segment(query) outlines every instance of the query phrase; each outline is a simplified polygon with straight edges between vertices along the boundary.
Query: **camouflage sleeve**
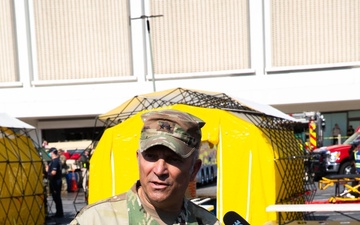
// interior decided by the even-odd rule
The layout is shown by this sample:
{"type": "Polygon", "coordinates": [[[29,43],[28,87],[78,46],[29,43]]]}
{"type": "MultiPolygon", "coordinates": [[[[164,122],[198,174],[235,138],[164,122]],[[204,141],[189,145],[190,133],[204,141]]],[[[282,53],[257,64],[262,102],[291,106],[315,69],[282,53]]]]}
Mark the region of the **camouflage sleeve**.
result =
{"type": "Polygon", "coordinates": [[[83,208],[78,214],[70,223],[70,225],[98,225],[105,224],[103,225],[114,224],[119,224],[128,225],[128,213],[126,201],[122,195],[118,195],[103,201],[89,205],[83,208]]]}
{"type": "Polygon", "coordinates": [[[70,223],[69,225],[80,225],[77,221],[76,219],[73,219],[70,223]]]}
{"type": "Polygon", "coordinates": [[[198,224],[203,224],[216,225],[220,225],[220,223],[218,219],[212,213],[205,209],[197,205],[190,201],[188,201],[187,204],[188,204],[188,208],[196,218],[196,219],[198,222],[198,224]]]}

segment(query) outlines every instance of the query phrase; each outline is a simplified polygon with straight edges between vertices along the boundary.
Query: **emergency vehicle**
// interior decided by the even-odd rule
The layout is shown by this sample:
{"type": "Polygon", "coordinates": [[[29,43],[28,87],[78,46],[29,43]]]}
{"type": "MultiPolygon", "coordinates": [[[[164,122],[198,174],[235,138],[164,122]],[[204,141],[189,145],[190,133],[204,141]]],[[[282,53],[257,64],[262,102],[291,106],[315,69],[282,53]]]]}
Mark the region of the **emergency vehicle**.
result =
{"type": "Polygon", "coordinates": [[[349,155],[349,151],[351,147],[353,142],[360,139],[360,126],[356,129],[355,133],[345,140],[343,144],[334,145],[321,147],[314,150],[313,153],[319,155],[323,159],[320,163],[325,169],[327,173],[350,174],[352,169],[351,162],[349,155]]]}
{"type": "Polygon", "coordinates": [[[322,154],[314,153],[312,152],[316,149],[323,146],[323,140],[325,125],[325,119],[323,115],[319,112],[311,111],[313,112],[308,112],[289,114],[293,117],[299,121],[294,128],[294,133],[296,137],[299,141],[300,146],[304,152],[305,157],[304,161],[305,167],[304,166],[305,172],[304,181],[312,183],[316,180],[319,180],[326,172],[323,163],[322,154]]]}
{"type": "Polygon", "coordinates": [[[323,138],[325,126],[325,119],[323,115],[322,116],[320,112],[307,112],[290,114],[290,117],[291,116],[298,120],[299,122],[295,127],[295,136],[304,144],[304,148],[307,150],[311,151],[315,149],[323,146],[323,138]]]}

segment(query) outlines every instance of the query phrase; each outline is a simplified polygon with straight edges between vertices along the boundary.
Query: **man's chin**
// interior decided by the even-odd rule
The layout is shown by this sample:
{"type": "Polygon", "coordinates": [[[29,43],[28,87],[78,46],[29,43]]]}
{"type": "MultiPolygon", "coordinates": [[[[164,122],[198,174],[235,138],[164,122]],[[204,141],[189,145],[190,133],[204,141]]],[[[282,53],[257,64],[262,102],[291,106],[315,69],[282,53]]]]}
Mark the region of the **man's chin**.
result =
{"type": "Polygon", "coordinates": [[[158,194],[154,194],[150,196],[150,200],[155,203],[159,203],[166,202],[169,198],[169,196],[167,195],[156,193],[158,194]]]}

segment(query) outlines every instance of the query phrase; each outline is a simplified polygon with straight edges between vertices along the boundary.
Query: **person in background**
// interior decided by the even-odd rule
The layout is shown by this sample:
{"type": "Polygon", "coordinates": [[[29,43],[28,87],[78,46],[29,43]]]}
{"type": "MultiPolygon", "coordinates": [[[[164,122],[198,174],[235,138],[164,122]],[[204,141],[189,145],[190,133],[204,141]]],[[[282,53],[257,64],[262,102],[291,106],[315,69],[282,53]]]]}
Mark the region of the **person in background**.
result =
{"type": "Polygon", "coordinates": [[[50,148],[50,151],[49,149],[51,159],[52,159],[47,168],[48,179],[49,181],[50,192],[55,203],[56,207],[56,212],[54,216],[55,217],[60,217],[58,218],[64,217],[63,207],[62,202],[61,196],[62,178],[62,173],[61,162],[60,162],[58,150],[55,148],[50,148]]]}
{"type": "Polygon", "coordinates": [[[347,130],[347,136],[349,137],[353,134],[354,134],[355,131],[354,130],[353,126],[351,125],[350,124],[347,130]]]}
{"type": "Polygon", "coordinates": [[[139,171],[139,179],[128,192],[107,199],[84,207],[70,224],[72,225],[83,224],[168,224],[214,224],[219,225],[220,223],[212,213],[188,200],[185,196],[186,190],[190,182],[194,180],[199,169],[202,163],[199,158],[199,149],[201,141],[201,128],[205,123],[201,120],[193,115],[175,110],[162,110],[145,113],[141,116],[144,123],[141,133],[140,140],[140,147],[136,152],[139,171]]]}
{"type": "Polygon", "coordinates": [[[45,139],[42,144],[42,148],[46,148],[44,149],[48,148],[48,143],[45,139]]]}
{"type": "Polygon", "coordinates": [[[66,150],[64,150],[62,154],[67,158],[65,159],[70,159],[70,157],[71,157],[69,152],[66,150]]]}
{"type": "MultiPolygon", "coordinates": [[[[351,163],[351,174],[360,174],[360,151],[359,147],[360,143],[360,139],[355,139],[352,143],[350,148],[349,151],[349,159],[351,163]]],[[[344,189],[343,193],[340,195],[342,196],[350,198],[358,198],[360,195],[360,188],[358,187],[357,190],[359,191],[355,191],[344,189]]],[[[352,181],[351,186],[354,187],[358,186],[359,185],[359,182],[355,180],[356,181],[352,181]]]]}
{"type": "Polygon", "coordinates": [[[352,169],[351,173],[354,174],[359,174],[360,172],[360,139],[355,139],[352,143],[350,148],[349,151],[349,159],[351,163],[352,167],[352,169]]]}
{"type": "Polygon", "coordinates": [[[333,145],[339,144],[338,140],[338,136],[341,135],[341,130],[337,123],[336,123],[332,130],[333,141],[333,145]]]}
{"type": "Polygon", "coordinates": [[[62,171],[61,169],[62,181],[62,191],[66,191],[67,189],[67,182],[66,178],[68,167],[66,163],[67,159],[65,155],[63,150],[61,149],[58,150],[59,155],[59,159],[61,164],[62,171]]]}
{"type": "Polygon", "coordinates": [[[90,157],[90,153],[89,149],[86,149],[81,156],[79,160],[80,164],[80,166],[82,173],[82,186],[85,193],[87,193],[87,189],[88,185],[87,183],[89,174],[89,169],[90,157]]]}

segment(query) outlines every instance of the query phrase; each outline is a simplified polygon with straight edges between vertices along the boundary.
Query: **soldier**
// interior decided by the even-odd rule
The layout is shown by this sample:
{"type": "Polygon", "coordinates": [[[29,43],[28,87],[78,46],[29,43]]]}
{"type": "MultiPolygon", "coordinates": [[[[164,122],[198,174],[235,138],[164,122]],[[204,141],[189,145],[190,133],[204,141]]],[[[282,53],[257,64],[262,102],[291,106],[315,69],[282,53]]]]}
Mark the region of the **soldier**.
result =
{"type": "Polygon", "coordinates": [[[135,152],[138,160],[139,174],[140,178],[128,192],[121,194],[100,202],[84,207],[70,224],[74,225],[79,224],[185,224],[220,224],[213,214],[192,202],[185,197],[186,190],[190,181],[194,180],[197,173],[201,166],[202,161],[198,158],[201,139],[201,128],[205,123],[198,118],[186,113],[174,110],[163,110],[144,113],[142,117],[144,124],[141,134],[140,141],[140,149],[135,152]]]}
{"type": "Polygon", "coordinates": [[[88,149],[86,149],[81,156],[79,160],[80,164],[80,166],[82,173],[82,186],[85,193],[87,193],[88,183],[89,171],[90,153],[89,154],[90,150],[88,149]]]}

